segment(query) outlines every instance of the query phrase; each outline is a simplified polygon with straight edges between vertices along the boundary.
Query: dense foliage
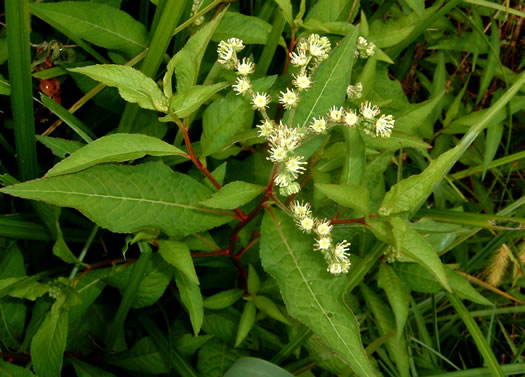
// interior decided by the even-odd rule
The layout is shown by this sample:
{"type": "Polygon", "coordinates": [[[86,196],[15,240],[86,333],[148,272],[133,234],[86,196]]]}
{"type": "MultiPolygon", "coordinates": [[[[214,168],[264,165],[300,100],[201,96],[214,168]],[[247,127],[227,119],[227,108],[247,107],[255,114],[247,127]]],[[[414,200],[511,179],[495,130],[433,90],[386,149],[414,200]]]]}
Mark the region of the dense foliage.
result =
{"type": "Polygon", "coordinates": [[[62,375],[93,376],[135,375],[222,376],[501,376],[525,373],[524,332],[525,196],[523,133],[525,99],[523,41],[520,34],[525,10],[519,2],[402,0],[396,1],[320,0],[231,1],[215,0],[136,0],[48,1],[4,0],[5,26],[0,34],[1,173],[0,264],[0,375],[53,377],[62,375]]]}

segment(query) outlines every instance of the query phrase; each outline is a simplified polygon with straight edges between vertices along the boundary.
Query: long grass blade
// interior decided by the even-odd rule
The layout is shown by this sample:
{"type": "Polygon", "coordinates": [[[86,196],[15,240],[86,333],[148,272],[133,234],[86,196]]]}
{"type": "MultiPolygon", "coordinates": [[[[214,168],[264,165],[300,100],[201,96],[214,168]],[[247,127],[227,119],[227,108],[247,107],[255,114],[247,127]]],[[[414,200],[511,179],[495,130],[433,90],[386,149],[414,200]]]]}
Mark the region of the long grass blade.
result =
{"type": "Polygon", "coordinates": [[[497,376],[502,377],[506,375],[501,368],[485,337],[476,322],[463,304],[455,295],[447,293],[447,296],[450,302],[455,309],[459,316],[465,324],[473,339],[478,349],[485,361],[492,376],[497,376]]]}
{"type": "Polygon", "coordinates": [[[35,178],[39,175],[39,171],[37,162],[32,90],[30,44],[30,17],[28,0],[5,0],[5,7],[9,57],[8,61],[9,79],[11,87],[11,103],[14,123],[15,139],[19,173],[19,178],[23,181],[35,178]]]}

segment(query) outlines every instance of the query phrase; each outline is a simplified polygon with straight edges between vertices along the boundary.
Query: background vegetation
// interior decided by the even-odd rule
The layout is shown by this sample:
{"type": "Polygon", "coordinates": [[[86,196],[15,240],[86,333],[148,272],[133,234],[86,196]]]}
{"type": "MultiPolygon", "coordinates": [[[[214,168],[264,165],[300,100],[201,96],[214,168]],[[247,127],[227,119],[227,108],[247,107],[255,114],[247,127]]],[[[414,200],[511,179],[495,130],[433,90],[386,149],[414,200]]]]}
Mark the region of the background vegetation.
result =
{"type": "Polygon", "coordinates": [[[400,0],[396,1],[325,0],[228,1],[150,0],[35,1],[5,0],[1,13],[0,50],[1,184],[0,208],[0,376],[117,376],[121,375],[238,376],[500,376],[525,374],[524,316],[525,208],[523,165],[525,86],[522,27],[525,10],[521,2],[400,0]],[[356,128],[337,127],[304,140],[298,151],[308,162],[308,169],[298,180],[302,188],[298,195],[281,195],[273,182],[276,169],[268,158],[268,143],[260,134],[261,115],[253,110],[250,96],[237,96],[229,87],[236,77],[217,62],[217,43],[235,36],[247,45],[238,57],[250,57],[255,64],[253,88],[274,98],[267,111],[271,119],[307,125],[335,105],[357,110],[368,100],[396,119],[391,138],[374,138],[356,128]],[[351,241],[349,273],[331,275],[312,235],[300,232],[289,213],[292,199],[310,202],[315,217],[329,219],[335,241],[351,241]],[[334,49],[315,71],[311,88],[303,93],[296,110],[286,110],[277,100],[295,78],[289,55],[300,41],[313,33],[328,37],[334,49]],[[363,60],[355,56],[360,36],[377,47],[373,56],[363,60]],[[344,98],[348,84],[362,83],[361,95],[344,98]]]}

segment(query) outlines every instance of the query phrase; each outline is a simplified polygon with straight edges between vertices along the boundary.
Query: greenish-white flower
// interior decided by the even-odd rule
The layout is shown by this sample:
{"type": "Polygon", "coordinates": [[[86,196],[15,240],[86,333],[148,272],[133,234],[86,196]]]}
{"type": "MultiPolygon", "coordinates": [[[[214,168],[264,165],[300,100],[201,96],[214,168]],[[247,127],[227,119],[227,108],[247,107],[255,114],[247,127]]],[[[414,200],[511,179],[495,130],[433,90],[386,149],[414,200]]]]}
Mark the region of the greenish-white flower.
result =
{"type": "Polygon", "coordinates": [[[257,92],[252,98],[252,102],[254,110],[255,109],[262,110],[269,106],[271,99],[269,95],[265,93],[261,93],[257,92]]]}
{"type": "Polygon", "coordinates": [[[234,91],[238,94],[244,94],[248,92],[251,88],[251,83],[249,79],[245,77],[238,77],[236,82],[232,87],[234,91]]]}

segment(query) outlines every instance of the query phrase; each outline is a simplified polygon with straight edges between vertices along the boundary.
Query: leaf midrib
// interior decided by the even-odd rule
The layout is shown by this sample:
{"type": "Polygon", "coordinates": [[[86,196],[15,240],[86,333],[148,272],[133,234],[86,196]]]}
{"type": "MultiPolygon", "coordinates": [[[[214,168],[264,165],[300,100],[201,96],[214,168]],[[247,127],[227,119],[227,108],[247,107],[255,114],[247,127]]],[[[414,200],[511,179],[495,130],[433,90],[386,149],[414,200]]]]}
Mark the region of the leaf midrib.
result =
{"type": "MultiPolygon", "coordinates": [[[[75,16],[66,14],[62,12],[62,13],[55,10],[49,9],[45,9],[44,12],[52,13],[60,15],[63,18],[68,18],[74,21],[85,24],[100,30],[105,31],[142,48],[146,48],[148,46],[145,44],[141,44],[129,38],[125,38],[124,34],[120,34],[111,30],[77,17],[75,16]]],[[[79,35],[82,39],[86,39],[85,38],[84,38],[79,35]]]]}
{"type": "Polygon", "coordinates": [[[340,61],[342,60],[345,55],[345,51],[349,48],[349,44],[345,44],[345,48],[336,62],[334,69],[331,70],[327,80],[325,80],[325,82],[323,86],[321,91],[317,97],[307,116],[303,122],[302,127],[306,127],[305,126],[307,122],[310,118],[313,112],[316,107],[318,102],[323,95],[324,92],[330,82],[335,71],[338,66],[340,61]]]}
{"type": "Polygon", "coordinates": [[[289,254],[292,258],[297,269],[304,283],[315,302],[321,311],[323,315],[328,321],[333,330],[347,351],[359,365],[362,370],[366,370],[356,357],[355,357],[350,348],[349,348],[333,322],[326,312],[313,291],[310,286],[299,265],[296,258],[285,237],[277,221],[272,214],[272,219],[281,238],[289,254]]]}
{"type": "MultiPolygon", "coordinates": [[[[13,190],[13,194],[24,193],[33,193],[38,192],[38,193],[74,195],[90,197],[96,197],[104,199],[114,200],[129,201],[133,201],[169,206],[178,207],[190,209],[205,212],[212,212],[213,210],[208,209],[189,205],[171,202],[160,200],[155,200],[143,198],[137,198],[121,196],[109,195],[95,194],[79,192],[72,191],[54,190],[28,190],[18,189],[14,191],[13,190]]],[[[8,192],[7,190],[4,192],[8,192]]]]}

